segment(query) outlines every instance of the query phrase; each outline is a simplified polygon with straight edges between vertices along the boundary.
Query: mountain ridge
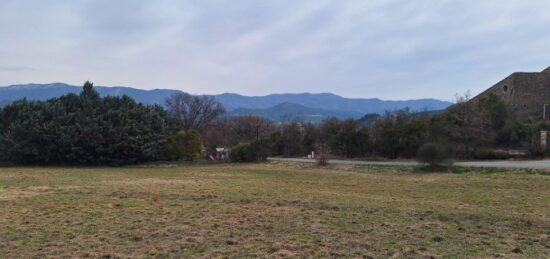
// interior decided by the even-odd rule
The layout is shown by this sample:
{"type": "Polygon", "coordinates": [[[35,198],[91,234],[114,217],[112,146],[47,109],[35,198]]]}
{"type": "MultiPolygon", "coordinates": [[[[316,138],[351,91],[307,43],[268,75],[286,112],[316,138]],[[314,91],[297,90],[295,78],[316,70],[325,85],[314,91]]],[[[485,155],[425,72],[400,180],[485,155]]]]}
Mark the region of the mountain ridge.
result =
{"type": "Polygon", "coordinates": [[[346,98],[330,93],[323,93],[317,94],[309,93],[287,94],[272,94],[265,96],[246,96],[230,93],[226,93],[214,96],[231,110],[238,105],[243,108],[268,108],[283,102],[287,102],[299,104],[308,107],[325,109],[346,110],[360,112],[364,114],[369,113],[377,113],[381,114],[388,110],[392,110],[401,109],[407,107],[414,111],[433,110],[439,110],[447,108],[452,103],[429,98],[410,100],[382,100],[378,98],[346,98]]]}
{"type": "MultiPolygon", "coordinates": [[[[261,110],[269,109],[284,103],[296,104],[296,113],[301,114],[306,111],[328,115],[336,114],[341,118],[357,118],[370,113],[382,114],[386,111],[408,108],[414,111],[439,110],[447,108],[452,103],[429,98],[412,100],[382,100],[378,98],[345,98],[332,93],[280,93],[261,96],[246,96],[234,93],[225,93],[216,95],[210,95],[222,103],[230,114],[241,107],[237,113],[245,111],[251,114],[265,113],[261,110]]],[[[31,84],[22,84],[0,87],[0,104],[5,104],[18,99],[26,98],[32,100],[44,100],[71,93],[77,93],[81,92],[81,87],[62,83],[41,84],[33,83],[31,84]]],[[[104,86],[96,86],[95,88],[101,96],[116,96],[127,95],[142,103],[164,105],[165,98],[175,93],[183,91],[168,89],[158,89],[146,90],[123,86],[108,87],[104,86]]]]}
{"type": "Polygon", "coordinates": [[[264,117],[275,121],[290,120],[295,120],[319,122],[328,117],[335,117],[341,119],[357,119],[363,116],[362,113],[350,111],[332,110],[328,110],[308,107],[298,104],[287,102],[285,102],[268,108],[260,109],[238,108],[228,113],[229,116],[233,116],[254,115],[264,117]]]}

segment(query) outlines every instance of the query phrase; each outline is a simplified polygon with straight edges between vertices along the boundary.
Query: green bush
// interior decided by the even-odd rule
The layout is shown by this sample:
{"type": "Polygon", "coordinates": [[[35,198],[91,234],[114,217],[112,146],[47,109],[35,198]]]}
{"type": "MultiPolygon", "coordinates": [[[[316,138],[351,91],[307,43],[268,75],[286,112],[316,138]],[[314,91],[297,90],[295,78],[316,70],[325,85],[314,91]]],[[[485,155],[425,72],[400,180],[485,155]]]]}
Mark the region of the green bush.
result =
{"type": "Polygon", "coordinates": [[[267,140],[259,140],[251,143],[241,143],[233,147],[230,152],[230,160],[233,162],[251,162],[264,161],[268,156],[272,154],[272,147],[271,143],[267,140]]]}
{"type": "Polygon", "coordinates": [[[151,106],[140,104],[128,96],[116,97],[111,96],[101,97],[90,82],[86,82],[80,94],[68,94],[45,101],[30,101],[25,99],[14,102],[0,109],[0,161],[29,165],[109,165],[113,166],[142,163],[152,161],[157,161],[163,158],[164,141],[169,133],[168,115],[160,106],[151,106]]]}
{"type": "Polygon", "coordinates": [[[417,152],[417,160],[422,163],[427,164],[432,168],[436,168],[448,166],[450,162],[449,156],[445,148],[438,144],[434,143],[426,143],[419,148],[417,152]]]}
{"type": "Polygon", "coordinates": [[[251,148],[249,143],[239,143],[239,144],[231,148],[229,157],[232,162],[250,162],[249,160],[251,157],[250,152],[251,148]]]}
{"type": "Polygon", "coordinates": [[[192,129],[192,130],[187,131],[187,132],[185,140],[185,144],[187,148],[185,153],[184,158],[188,160],[194,161],[200,158],[202,153],[203,145],[202,137],[201,136],[197,130],[192,129]]]}
{"type": "Polygon", "coordinates": [[[180,160],[195,161],[201,156],[203,143],[200,134],[195,130],[190,130],[186,132],[182,130],[169,136],[166,142],[165,147],[165,151],[166,157],[170,160],[180,160]]]}

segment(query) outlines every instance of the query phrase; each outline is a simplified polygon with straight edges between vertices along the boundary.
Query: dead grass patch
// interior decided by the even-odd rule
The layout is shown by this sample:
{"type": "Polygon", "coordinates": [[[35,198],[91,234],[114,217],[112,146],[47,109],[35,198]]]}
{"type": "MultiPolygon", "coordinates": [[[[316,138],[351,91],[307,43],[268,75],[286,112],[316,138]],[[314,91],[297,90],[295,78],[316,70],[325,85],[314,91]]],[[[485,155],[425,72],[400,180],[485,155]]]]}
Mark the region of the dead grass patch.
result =
{"type": "Polygon", "coordinates": [[[176,185],[189,185],[197,183],[195,180],[177,179],[166,179],[148,178],[145,179],[129,179],[112,181],[112,180],[105,181],[102,183],[107,185],[124,186],[142,186],[146,187],[153,186],[176,185]]]}
{"type": "Polygon", "coordinates": [[[550,253],[549,239],[550,233],[550,179],[549,175],[523,174],[518,171],[502,174],[451,174],[420,174],[405,168],[331,166],[324,168],[308,165],[280,163],[234,165],[184,165],[176,167],[99,168],[95,169],[9,168],[0,170],[0,214],[0,254],[6,257],[182,257],[186,258],[239,257],[285,258],[304,257],[387,258],[460,257],[518,257],[541,258],[550,253]]]}
{"type": "Polygon", "coordinates": [[[29,186],[31,187],[9,188],[0,188],[0,201],[12,201],[20,199],[29,198],[34,196],[41,195],[63,190],[79,189],[79,186],[65,186],[61,187],[41,186],[29,186]]]}
{"type": "Polygon", "coordinates": [[[10,201],[31,197],[36,195],[40,195],[41,193],[40,191],[22,190],[14,190],[0,189],[0,201],[10,201]]]}

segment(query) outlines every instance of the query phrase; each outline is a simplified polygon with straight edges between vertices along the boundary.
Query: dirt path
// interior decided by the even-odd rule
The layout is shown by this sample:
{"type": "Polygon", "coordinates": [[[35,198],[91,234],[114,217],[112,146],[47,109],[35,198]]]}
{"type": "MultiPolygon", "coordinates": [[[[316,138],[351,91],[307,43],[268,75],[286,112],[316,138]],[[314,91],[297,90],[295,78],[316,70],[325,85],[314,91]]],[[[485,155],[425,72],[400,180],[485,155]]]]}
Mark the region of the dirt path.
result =
{"type": "MultiPolygon", "coordinates": [[[[550,169],[550,160],[525,160],[521,161],[503,160],[497,161],[479,161],[459,162],[455,163],[455,165],[471,167],[480,167],[503,168],[514,168],[537,169],[550,169]]],[[[329,160],[329,163],[337,164],[358,165],[372,165],[395,166],[414,166],[419,164],[414,161],[363,161],[341,160],[329,160]]],[[[271,157],[267,160],[274,161],[301,162],[308,163],[313,163],[316,161],[312,159],[300,158],[275,158],[271,157]]]]}

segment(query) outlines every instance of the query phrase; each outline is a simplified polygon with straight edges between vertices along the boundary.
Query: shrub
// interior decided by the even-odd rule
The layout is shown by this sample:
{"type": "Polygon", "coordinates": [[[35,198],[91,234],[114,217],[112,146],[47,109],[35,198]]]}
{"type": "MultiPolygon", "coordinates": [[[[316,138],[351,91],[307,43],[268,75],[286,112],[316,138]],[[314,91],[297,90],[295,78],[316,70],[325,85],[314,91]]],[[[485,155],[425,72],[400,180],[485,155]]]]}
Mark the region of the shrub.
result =
{"type": "Polygon", "coordinates": [[[268,156],[272,154],[271,149],[272,151],[272,146],[270,142],[266,140],[258,140],[251,143],[241,143],[233,147],[230,152],[230,160],[233,162],[254,162],[261,161],[265,160],[268,156]]]}
{"type": "Polygon", "coordinates": [[[203,143],[202,138],[198,131],[197,131],[193,129],[188,131],[187,132],[185,140],[186,151],[184,155],[184,158],[191,161],[194,161],[200,158],[202,153],[203,143]]]}
{"type": "Polygon", "coordinates": [[[328,164],[328,159],[326,155],[324,154],[320,154],[317,158],[317,165],[322,166],[327,166],[328,164]]]}
{"type": "Polygon", "coordinates": [[[418,149],[417,154],[417,160],[422,163],[427,164],[432,168],[445,167],[450,162],[448,154],[444,147],[438,144],[434,143],[428,143],[423,145],[418,149]]]}
{"type": "Polygon", "coordinates": [[[317,152],[316,150],[317,155],[316,159],[317,161],[317,165],[322,166],[326,166],[328,165],[327,148],[326,144],[322,143],[322,144],[315,145],[317,146],[317,152]]]}
{"type": "Polygon", "coordinates": [[[167,140],[165,144],[165,151],[166,157],[170,160],[177,160],[181,158],[183,158],[185,152],[185,148],[183,144],[184,142],[185,135],[185,131],[182,130],[175,133],[169,136],[168,136],[167,140]]]}
{"type": "Polygon", "coordinates": [[[231,150],[229,156],[231,161],[234,162],[251,162],[247,160],[251,159],[250,158],[250,152],[251,148],[249,143],[239,143],[239,144],[231,148],[231,150]]]}
{"type": "Polygon", "coordinates": [[[195,130],[190,130],[187,132],[181,130],[169,136],[166,142],[165,147],[165,151],[166,157],[170,160],[182,160],[192,161],[196,160],[200,157],[202,150],[202,139],[199,133],[195,130]]]}

